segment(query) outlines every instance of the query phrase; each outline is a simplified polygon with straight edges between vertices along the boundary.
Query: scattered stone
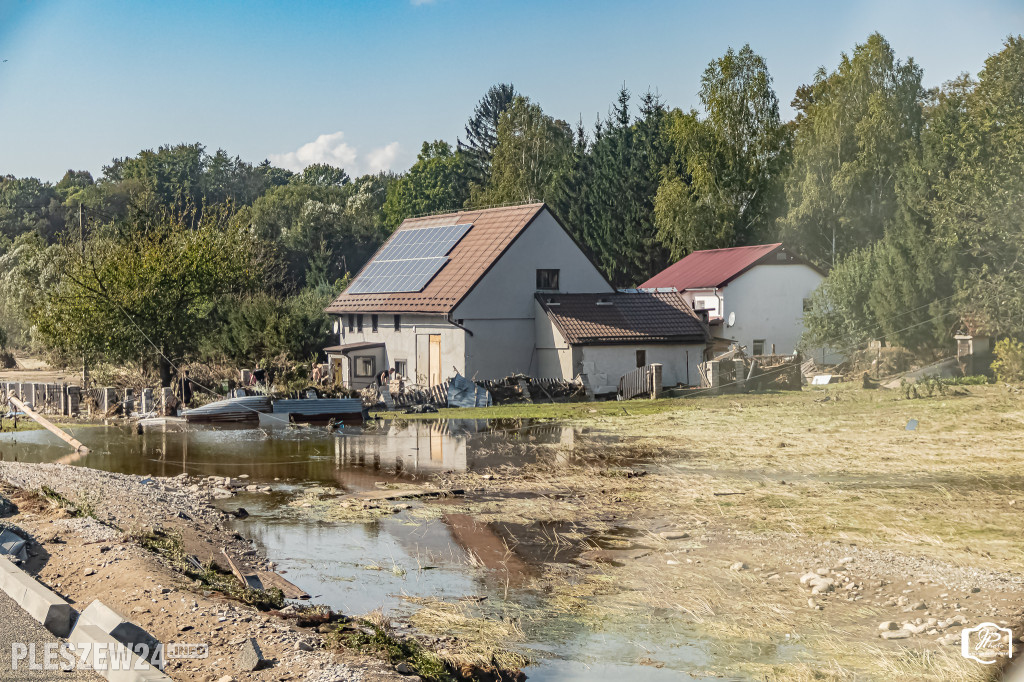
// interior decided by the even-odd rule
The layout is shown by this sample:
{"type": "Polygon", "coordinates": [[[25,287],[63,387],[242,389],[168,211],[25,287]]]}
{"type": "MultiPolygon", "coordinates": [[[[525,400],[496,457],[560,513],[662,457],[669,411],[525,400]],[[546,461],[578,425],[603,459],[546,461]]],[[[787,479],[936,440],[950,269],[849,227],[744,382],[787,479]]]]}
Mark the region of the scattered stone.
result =
{"type": "Polygon", "coordinates": [[[814,573],[807,573],[800,577],[799,581],[801,585],[807,585],[810,581],[819,578],[818,574],[814,573]]]}
{"type": "Polygon", "coordinates": [[[402,675],[416,675],[416,670],[412,666],[405,662],[399,662],[395,667],[396,672],[402,675]]]}
{"type": "Polygon", "coordinates": [[[926,602],[920,601],[922,602],[917,602],[911,606],[911,610],[925,610],[928,608],[926,602]]]}
{"type": "Polygon", "coordinates": [[[829,569],[825,568],[820,568],[816,569],[815,573],[820,576],[826,576],[830,573],[829,569]]]}
{"type": "Polygon", "coordinates": [[[663,531],[658,534],[662,539],[671,541],[685,539],[690,537],[690,533],[683,531],[663,531]]]}
{"type": "Polygon", "coordinates": [[[95,574],[96,574],[96,570],[94,568],[90,567],[91,568],[86,568],[84,571],[84,575],[87,576],[91,576],[95,574]]]}
{"type": "Polygon", "coordinates": [[[894,631],[900,629],[900,626],[894,621],[885,621],[879,624],[878,629],[882,631],[894,631]]]}
{"type": "Polygon", "coordinates": [[[306,640],[300,640],[295,643],[295,649],[299,651],[313,651],[313,646],[306,640]]]}
{"type": "Polygon", "coordinates": [[[912,635],[909,631],[902,629],[899,630],[882,632],[880,635],[883,639],[890,640],[896,640],[909,638],[912,635]]]}
{"type": "Polygon", "coordinates": [[[255,638],[249,637],[242,646],[238,659],[237,667],[239,671],[248,672],[252,672],[258,670],[265,662],[260,648],[255,638]]]}
{"type": "Polygon", "coordinates": [[[737,571],[747,570],[748,566],[743,562],[735,562],[730,566],[730,570],[737,571]]]}

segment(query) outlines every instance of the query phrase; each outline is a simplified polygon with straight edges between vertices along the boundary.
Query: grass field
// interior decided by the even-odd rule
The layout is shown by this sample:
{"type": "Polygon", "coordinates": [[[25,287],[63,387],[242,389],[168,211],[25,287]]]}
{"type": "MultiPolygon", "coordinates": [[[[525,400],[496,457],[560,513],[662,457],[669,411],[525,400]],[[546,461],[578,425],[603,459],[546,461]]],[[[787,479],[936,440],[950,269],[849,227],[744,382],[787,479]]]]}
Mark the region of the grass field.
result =
{"type": "Polygon", "coordinates": [[[508,545],[546,544],[562,552],[567,562],[550,564],[533,586],[549,596],[545,610],[557,609],[598,627],[629,628],[662,617],[667,632],[679,628],[709,644],[717,672],[761,679],[994,679],[993,670],[963,658],[948,637],[964,624],[990,620],[1016,625],[1024,614],[1024,547],[1020,532],[1024,516],[1024,392],[1000,385],[960,387],[931,398],[905,399],[899,391],[870,391],[846,385],[787,393],[730,395],[693,399],[499,407],[482,410],[444,410],[438,415],[569,420],[582,428],[573,446],[549,446],[533,465],[449,476],[449,483],[479,492],[451,509],[486,522],[501,535],[503,528],[546,528],[531,540],[506,532],[508,545]],[[801,575],[820,568],[835,581],[835,589],[816,596],[798,582],[801,575]],[[879,638],[878,623],[890,620],[918,632],[893,642],[879,638]]]}

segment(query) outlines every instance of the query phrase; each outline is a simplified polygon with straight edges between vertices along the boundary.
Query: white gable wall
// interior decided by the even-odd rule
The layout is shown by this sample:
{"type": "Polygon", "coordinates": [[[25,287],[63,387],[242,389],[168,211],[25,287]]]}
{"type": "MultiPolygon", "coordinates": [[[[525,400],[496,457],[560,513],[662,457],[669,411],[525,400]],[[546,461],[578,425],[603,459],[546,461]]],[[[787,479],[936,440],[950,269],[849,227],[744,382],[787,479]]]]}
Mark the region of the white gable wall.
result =
{"type": "Polygon", "coordinates": [[[531,374],[537,370],[535,303],[536,269],[559,269],[559,293],[600,293],[614,291],[597,269],[557,222],[549,211],[544,209],[497,261],[452,313],[452,317],[473,334],[466,336],[466,376],[479,379],[500,378],[516,372],[531,374]]]}
{"type": "Polygon", "coordinates": [[[753,353],[753,339],[765,339],[764,353],[770,353],[773,343],[777,354],[793,354],[803,331],[803,300],[810,297],[823,280],[823,276],[809,266],[801,263],[756,265],[733,280],[720,290],[724,302],[723,319],[728,321],[730,314],[735,313],[735,325],[731,327],[718,327],[717,333],[746,347],[748,353],[753,353]]]}

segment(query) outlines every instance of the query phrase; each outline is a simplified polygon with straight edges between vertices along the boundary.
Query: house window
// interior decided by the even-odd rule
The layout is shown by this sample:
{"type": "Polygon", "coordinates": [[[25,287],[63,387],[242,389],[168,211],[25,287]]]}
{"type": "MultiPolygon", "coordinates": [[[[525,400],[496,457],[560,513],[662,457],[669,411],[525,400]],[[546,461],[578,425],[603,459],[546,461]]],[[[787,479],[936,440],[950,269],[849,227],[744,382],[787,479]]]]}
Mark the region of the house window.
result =
{"type": "Polygon", "coordinates": [[[636,350],[636,367],[639,368],[646,366],[646,350],[636,350]]]}
{"type": "Polygon", "coordinates": [[[371,328],[374,333],[378,332],[379,317],[376,313],[371,316],[371,328]]]}
{"type": "Polygon", "coordinates": [[[754,339],[753,344],[753,355],[763,355],[766,342],[764,339],[754,339]]]}
{"type": "Polygon", "coordinates": [[[407,371],[407,360],[395,360],[395,368],[396,374],[400,377],[404,378],[408,376],[407,371]]]}
{"type": "Polygon", "coordinates": [[[354,329],[355,318],[354,314],[348,314],[348,329],[351,333],[354,329]]]}
{"type": "Polygon", "coordinates": [[[371,377],[375,376],[375,358],[372,356],[358,356],[353,358],[354,364],[354,373],[356,377],[371,377]]]}
{"type": "Polygon", "coordinates": [[[396,314],[395,316],[394,314],[394,331],[401,331],[401,316],[396,314]]]}
{"type": "Polygon", "coordinates": [[[559,288],[559,269],[536,269],[536,290],[552,290],[557,291],[559,288]]]}
{"type": "Polygon", "coordinates": [[[356,316],[357,328],[358,333],[363,331],[363,318],[364,318],[363,314],[359,314],[356,316]]]}
{"type": "Polygon", "coordinates": [[[812,307],[812,302],[811,298],[802,298],[802,309],[805,313],[810,311],[812,307]]]}

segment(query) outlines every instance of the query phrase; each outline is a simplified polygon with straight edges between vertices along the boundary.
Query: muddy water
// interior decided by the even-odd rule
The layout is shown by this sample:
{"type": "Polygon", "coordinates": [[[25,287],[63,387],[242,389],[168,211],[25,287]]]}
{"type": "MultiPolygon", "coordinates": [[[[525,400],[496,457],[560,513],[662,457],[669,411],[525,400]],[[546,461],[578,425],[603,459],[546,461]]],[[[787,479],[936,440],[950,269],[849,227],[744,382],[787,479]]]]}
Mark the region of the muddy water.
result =
{"type": "MultiPolygon", "coordinates": [[[[152,427],[140,435],[122,427],[83,427],[74,434],[92,450],[87,456],[69,455],[63,443],[45,431],[0,434],[0,458],[8,461],[59,462],[105,470],[149,476],[199,475],[248,476],[252,482],[271,484],[274,494],[244,493],[222,503],[226,510],[244,506],[251,516],[237,524],[291,580],[312,594],[314,603],[325,603],[344,613],[357,614],[381,608],[401,621],[411,608],[403,596],[486,597],[491,604],[508,603],[544,614],[543,598],[520,587],[541,562],[571,560],[545,542],[531,542],[531,538],[567,529],[512,525],[492,528],[457,513],[440,519],[416,514],[418,502],[408,511],[360,523],[322,522],[287,504],[311,486],[331,486],[350,492],[374,489],[380,481],[423,481],[442,471],[481,470],[531,459],[538,444],[561,444],[568,453],[577,434],[572,428],[547,424],[473,420],[451,420],[430,422],[379,422],[333,434],[319,428],[260,429],[249,427],[189,427],[186,431],[152,427]],[[488,568],[492,561],[503,565],[500,580],[488,568]],[[516,554],[510,557],[505,546],[516,546],[516,554]]],[[[531,680],[655,680],[702,679],[699,672],[716,666],[709,643],[682,632],[666,632],[658,617],[645,627],[588,626],[553,616],[522,624],[538,663],[526,669],[531,680]],[[665,665],[659,668],[641,663],[652,658],[665,665]]]]}

